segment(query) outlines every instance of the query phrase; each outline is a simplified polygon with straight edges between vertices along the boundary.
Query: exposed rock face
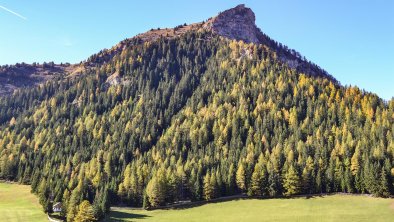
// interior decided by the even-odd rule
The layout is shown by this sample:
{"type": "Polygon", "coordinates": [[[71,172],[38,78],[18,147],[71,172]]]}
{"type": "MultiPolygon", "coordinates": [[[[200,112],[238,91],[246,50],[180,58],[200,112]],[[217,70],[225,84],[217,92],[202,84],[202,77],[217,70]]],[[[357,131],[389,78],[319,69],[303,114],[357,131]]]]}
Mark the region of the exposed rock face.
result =
{"type": "Polygon", "coordinates": [[[114,73],[108,77],[105,83],[105,85],[107,88],[111,86],[124,85],[130,85],[131,83],[132,82],[128,79],[120,77],[119,72],[116,72],[114,73]]]}
{"type": "Polygon", "coordinates": [[[118,72],[116,72],[114,73],[107,78],[106,83],[110,85],[119,85],[121,83],[121,79],[118,72]]]}
{"type": "Polygon", "coordinates": [[[220,35],[226,37],[230,39],[242,40],[246,42],[260,43],[258,36],[259,31],[255,24],[255,15],[253,11],[249,8],[245,7],[246,6],[242,4],[230,9],[225,11],[221,13],[217,16],[210,19],[204,26],[204,28],[207,28],[220,35]]]}

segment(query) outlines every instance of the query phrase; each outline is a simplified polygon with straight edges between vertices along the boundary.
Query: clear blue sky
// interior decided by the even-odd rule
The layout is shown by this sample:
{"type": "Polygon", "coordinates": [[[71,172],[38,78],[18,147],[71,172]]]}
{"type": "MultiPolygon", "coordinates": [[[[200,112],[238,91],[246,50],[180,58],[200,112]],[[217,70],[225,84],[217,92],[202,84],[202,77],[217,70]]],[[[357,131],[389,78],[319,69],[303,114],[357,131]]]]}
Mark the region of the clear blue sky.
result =
{"type": "Polygon", "coordinates": [[[257,25],[272,38],[298,51],[309,59],[325,69],[345,85],[355,85],[376,93],[384,99],[391,99],[394,95],[394,0],[333,0],[327,1],[305,0],[257,0],[253,1],[217,0],[182,1],[178,0],[158,1],[142,1],[120,0],[113,1],[91,0],[40,0],[36,1],[16,0],[0,0],[0,65],[21,62],[27,63],[49,61],[74,63],[85,59],[90,55],[104,48],[109,48],[121,40],[157,27],[173,27],[184,22],[189,23],[202,21],[228,8],[244,3],[255,12],[257,25]]]}

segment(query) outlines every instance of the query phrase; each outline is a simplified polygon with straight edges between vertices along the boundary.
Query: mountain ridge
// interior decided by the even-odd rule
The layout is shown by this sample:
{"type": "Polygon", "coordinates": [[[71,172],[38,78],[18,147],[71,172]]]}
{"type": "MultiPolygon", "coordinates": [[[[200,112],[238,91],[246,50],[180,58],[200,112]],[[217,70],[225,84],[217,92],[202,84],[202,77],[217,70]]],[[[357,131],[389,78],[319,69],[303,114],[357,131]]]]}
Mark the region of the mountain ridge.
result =
{"type": "MultiPolygon", "coordinates": [[[[209,18],[205,21],[196,23],[179,25],[173,28],[163,28],[153,29],[122,41],[110,49],[105,49],[89,57],[88,61],[93,61],[98,58],[103,59],[107,61],[117,53],[119,53],[124,49],[131,46],[134,42],[138,42],[140,44],[149,41],[154,41],[160,38],[174,38],[184,34],[190,31],[200,31],[205,30],[230,40],[243,41],[247,43],[262,44],[275,50],[277,50],[279,59],[290,67],[295,69],[299,72],[303,72],[312,76],[325,77],[338,84],[340,83],[326,71],[317,65],[309,61],[294,49],[290,49],[286,46],[272,39],[258,28],[255,23],[255,15],[253,11],[244,4],[240,4],[235,7],[226,10],[213,17],[209,18]]],[[[94,62],[90,65],[93,65],[98,62],[94,62]]]]}
{"type": "Polygon", "coordinates": [[[202,31],[204,30],[231,40],[242,41],[246,43],[261,44],[277,50],[279,59],[290,67],[295,69],[299,72],[303,72],[312,76],[318,76],[327,78],[338,84],[340,83],[322,68],[302,57],[300,53],[287,47],[273,40],[261,31],[255,24],[255,16],[254,12],[243,4],[240,4],[235,7],[219,13],[203,22],[199,22],[190,24],[179,25],[173,28],[160,28],[151,30],[121,41],[109,49],[104,49],[82,61],[78,64],[55,64],[52,62],[41,65],[31,65],[23,63],[14,65],[7,65],[0,67],[0,96],[12,94],[16,90],[36,86],[54,78],[60,78],[62,79],[75,76],[90,69],[95,69],[96,67],[108,62],[116,55],[118,55],[128,47],[137,44],[141,44],[158,40],[160,38],[175,38],[191,31],[202,31]],[[51,64],[49,67],[45,64],[51,64]]]}

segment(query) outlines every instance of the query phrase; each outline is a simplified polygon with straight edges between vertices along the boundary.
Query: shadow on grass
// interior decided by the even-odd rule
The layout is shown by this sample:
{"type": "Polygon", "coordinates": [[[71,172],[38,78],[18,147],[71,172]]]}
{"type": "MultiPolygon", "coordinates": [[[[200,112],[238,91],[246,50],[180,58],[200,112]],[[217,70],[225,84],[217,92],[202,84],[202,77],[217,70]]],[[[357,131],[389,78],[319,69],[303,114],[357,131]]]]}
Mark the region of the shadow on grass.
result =
{"type": "Polygon", "coordinates": [[[222,197],[207,201],[200,201],[190,202],[182,204],[175,204],[164,206],[148,209],[146,210],[150,211],[159,209],[164,210],[182,209],[186,209],[198,207],[208,204],[215,203],[222,203],[231,201],[235,201],[249,199],[255,199],[244,195],[234,195],[232,196],[222,197]]]}
{"type": "Polygon", "coordinates": [[[323,198],[327,196],[335,195],[335,193],[331,194],[321,194],[299,195],[287,196],[265,197],[250,197],[246,195],[237,195],[219,198],[208,201],[201,201],[191,202],[186,204],[176,205],[178,204],[172,205],[170,205],[159,207],[152,209],[148,209],[149,211],[151,210],[155,210],[159,209],[163,210],[182,209],[186,209],[198,207],[208,204],[215,203],[221,203],[233,201],[246,200],[262,200],[277,199],[281,199],[285,200],[290,199],[298,199],[302,198],[309,199],[319,198],[323,198]]]}
{"type": "Polygon", "coordinates": [[[60,216],[59,213],[54,213],[47,215],[56,220],[62,221],[66,221],[64,217],[60,216]]]}
{"type": "Polygon", "coordinates": [[[132,219],[144,219],[151,216],[142,214],[138,214],[126,212],[115,211],[111,211],[111,212],[106,218],[104,221],[113,222],[131,221],[135,221],[132,219]]]}
{"type": "MultiPolygon", "coordinates": [[[[154,208],[146,209],[147,211],[162,210],[177,210],[188,209],[198,207],[209,204],[216,203],[221,203],[233,201],[248,200],[266,200],[275,199],[279,200],[300,199],[304,199],[302,198],[308,199],[323,198],[328,196],[339,195],[348,195],[361,196],[362,194],[335,193],[320,193],[318,194],[314,194],[285,196],[281,195],[282,196],[271,197],[265,196],[267,197],[250,197],[245,194],[236,195],[217,198],[209,201],[198,201],[179,204],[172,204],[158,207],[154,208]]],[[[113,220],[114,215],[119,214],[124,214],[125,216],[120,218],[132,218],[134,214],[125,213],[114,210],[110,213],[112,221],[123,221],[121,220],[113,220]]],[[[136,215],[138,216],[133,218],[141,218],[150,217],[146,215],[136,215]]],[[[137,209],[142,211],[142,208],[137,209]]]]}

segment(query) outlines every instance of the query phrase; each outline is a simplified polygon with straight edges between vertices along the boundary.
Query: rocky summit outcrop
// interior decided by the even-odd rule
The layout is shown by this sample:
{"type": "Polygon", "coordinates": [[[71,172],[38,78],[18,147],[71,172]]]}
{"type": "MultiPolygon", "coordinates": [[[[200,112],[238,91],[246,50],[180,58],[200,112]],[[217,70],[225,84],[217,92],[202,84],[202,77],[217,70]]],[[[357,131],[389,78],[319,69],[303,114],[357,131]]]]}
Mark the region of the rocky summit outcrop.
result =
{"type": "Polygon", "coordinates": [[[230,9],[229,9],[210,19],[208,21],[204,26],[204,28],[211,29],[213,32],[230,39],[242,40],[246,42],[261,43],[258,36],[260,32],[255,24],[255,15],[253,11],[249,8],[244,6],[246,5],[242,4],[230,9]]]}

